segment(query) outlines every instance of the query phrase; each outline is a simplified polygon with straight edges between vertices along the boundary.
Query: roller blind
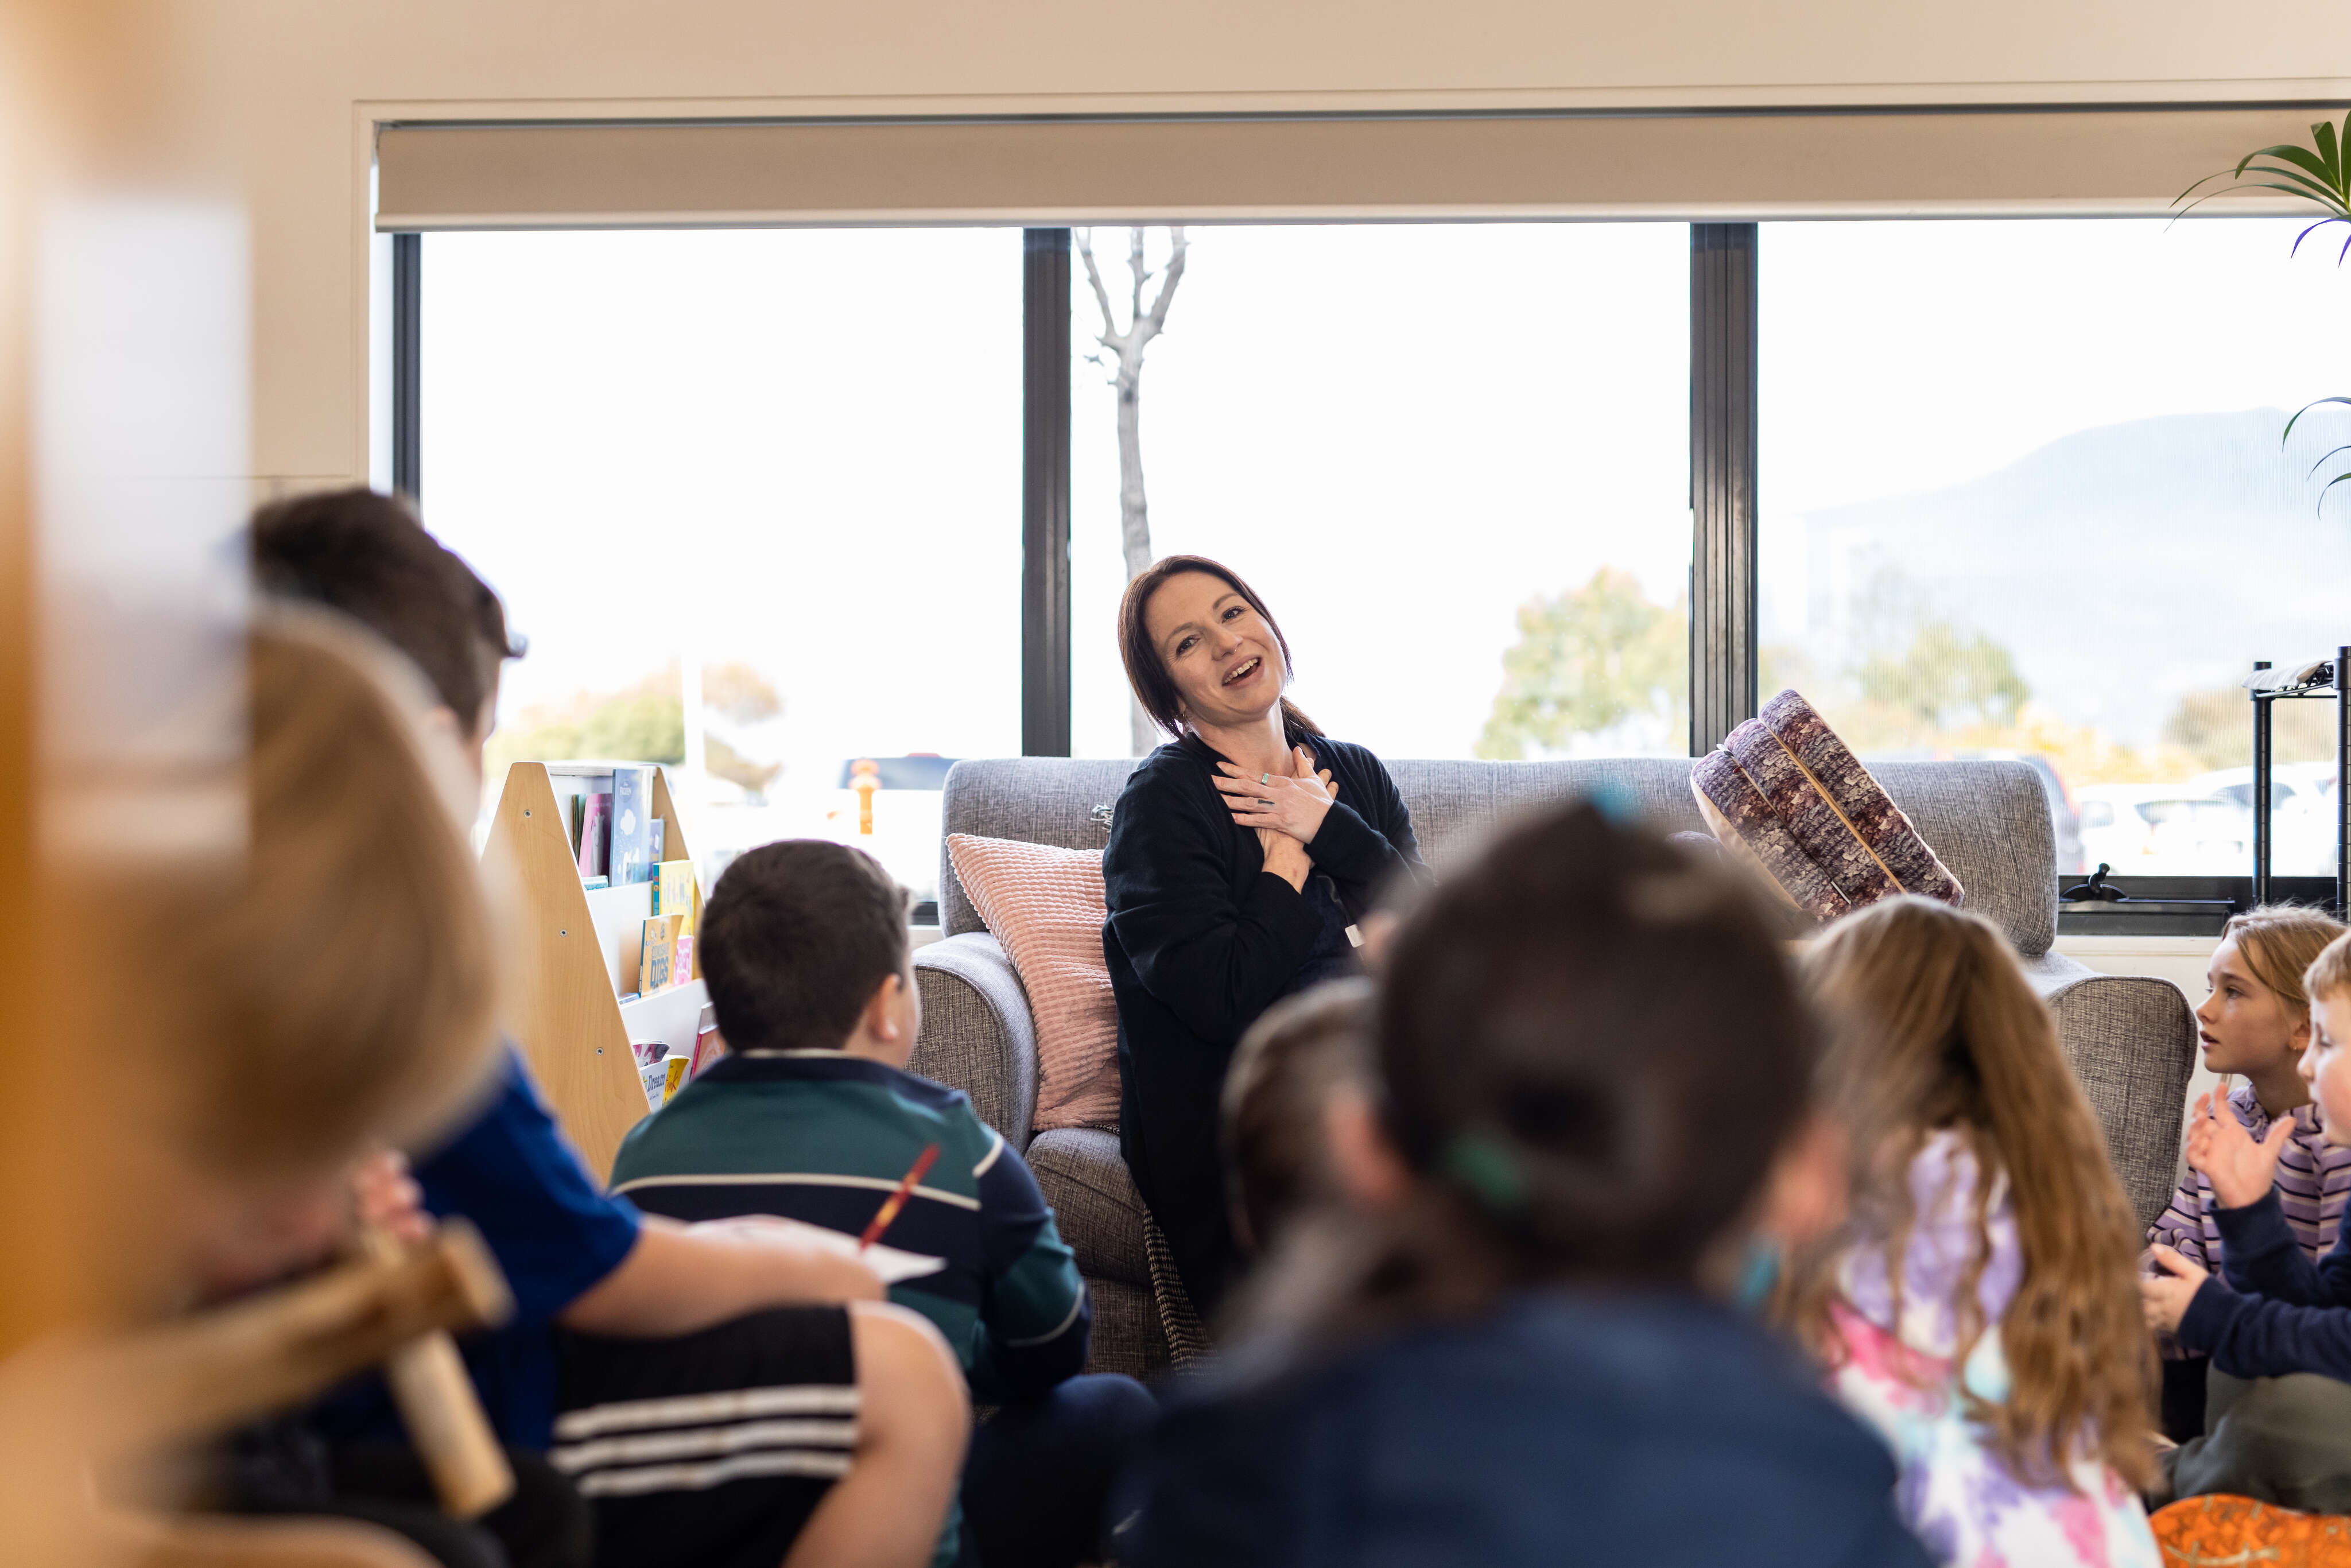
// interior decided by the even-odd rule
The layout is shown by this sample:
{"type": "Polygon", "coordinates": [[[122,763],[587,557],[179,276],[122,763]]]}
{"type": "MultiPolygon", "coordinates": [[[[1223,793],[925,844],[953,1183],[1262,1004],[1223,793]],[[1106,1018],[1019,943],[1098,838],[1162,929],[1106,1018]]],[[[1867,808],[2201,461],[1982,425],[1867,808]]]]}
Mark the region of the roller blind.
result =
{"type": "MultiPolygon", "coordinates": [[[[2321,108],[2163,109],[1580,115],[1165,118],[392,124],[379,129],[379,229],[803,224],[1069,223],[1280,218],[1680,217],[2161,213],[2184,187],[2262,144],[2302,139],[2321,108]]],[[[2286,202],[2235,204],[2229,211],[2288,210],[2286,202]]]]}

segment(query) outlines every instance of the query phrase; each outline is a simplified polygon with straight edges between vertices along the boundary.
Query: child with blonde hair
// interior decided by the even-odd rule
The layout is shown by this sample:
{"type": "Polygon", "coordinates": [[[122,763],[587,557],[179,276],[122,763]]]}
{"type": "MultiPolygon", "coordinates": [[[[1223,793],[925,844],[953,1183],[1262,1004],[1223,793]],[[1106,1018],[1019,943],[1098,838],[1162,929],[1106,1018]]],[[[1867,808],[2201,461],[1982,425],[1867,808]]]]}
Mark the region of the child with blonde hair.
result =
{"type": "MultiPolygon", "coordinates": [[[[2204,1114],[2193,1123],[2186,1151],[2191,1166],[2210,1182],[2212,1220],[2226,1245],[2220,1260],[2226,1285],[2174,1247],[2158,1246],[2150,1253],[2157,1273],[2141,1285],[2147,1324],[2174,1335],[2186,1352],[2210,1356],[2212,1385],[2204,1435],[2182,1445],[2166,1462],[2170,1489],[2182,1499],[2225,1492],[2327,1514],[2351,1511],[2351,1249],[2338,1228],[2333,1247],[2314,1261],[2284,1202],[2283,1156],[2294,1142],[2274,1131],[2258,1142],[2237,1118],[2204,1114]]],[[[2307,1042],[2298,1070],[2331,1151],[2351,1145],[2351,935],[2327,944],[2299,978],[2310,1008],[2307,1042]]]]}
{"type": "MultiPolygon", "coordinates": [[[[2351,1194],[2351,1151],[2327,1144],[2298,1066],[2312,1030],[2303,973],[2346,927],[2317,910],[2268,905],[2231,918],[2208,966],[2208,996],[2196,1013],[2205,1067],[2222,1077],[2221,1087],[2197,1099],[2191,1125],[2231,1115],[2252,1141],[2274,1147],[2278,1155],[2274,1184],[2282,1212],[2299,1247],[2315,1261],[2334,1243],[2346,1194],[2351,1194]],[[2231,1091],[2226,1082],[2232,1074],[2244,1080],[2231,1091]]],[[[2148,1230],[2147,1239],[2209,1270],[2221,1267],[2222,1242],[2210,1176],[2191,1166],[2168,1207],[2148,1230]]],[[[2185,1442],[2204,1431],[2207,1359],[2187,1354],[2166,1336],[2164,1426],[2169,1437],[2185,1442]]]]}
{"type": "Polygon", "coordinates": [[[1808,956],[1809,977],[1835,1029],[1823,1079],[1844,1102],[1854,1136],[1854,1207],[1844,1231],[1797,1268],[1782,1300],[1801,1336],[1824,1357],[1834,1391],[1887,1439],[1900,1469],[1897,1506],[1932,1554],[1944,1564],[2150,1564],[2159,1559],[2136,1489],[2151,1472],[2148,1397],[2153,1370],[2133,1286],[2137,1225],[2106,1158],[2100,1128],[2062,1055],[2053,1026],[1996,928],[1981,917],[1926,900],[1901,897],[1834,925],[1808,956]]]}

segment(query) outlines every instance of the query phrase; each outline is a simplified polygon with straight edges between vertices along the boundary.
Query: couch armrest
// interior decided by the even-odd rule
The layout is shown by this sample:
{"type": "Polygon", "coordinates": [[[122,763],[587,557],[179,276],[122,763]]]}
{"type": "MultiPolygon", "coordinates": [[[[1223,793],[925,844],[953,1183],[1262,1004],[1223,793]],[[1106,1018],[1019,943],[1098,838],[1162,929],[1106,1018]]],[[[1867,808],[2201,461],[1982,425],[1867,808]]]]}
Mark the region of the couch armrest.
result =
{"type": "Polygon", "coordinates": [[[2112,1161],[2142,1228],[2161,1213],[2176,1186],[2187,1089],[2195,1063],[2196,1030],[2192,1012],[2179,988],[2165,979],[2102,974],[2053,951],[2023,963],[2027,975],[2055,1019],[2062,1047],[2103,1126],[2112,1161]]]}
{"type": "Polygon", "coordinates": [[[924,1014],[909,1070],[966,1092],[981,1119],[1002,1134],[1017,1151],[1026,1152],[1036,1100],[1038,1066],[1033,1020],[1026,995],[1011,963],[992,934],[977,932],[955,936],[917,949],[913,962],[924,1014]]]}

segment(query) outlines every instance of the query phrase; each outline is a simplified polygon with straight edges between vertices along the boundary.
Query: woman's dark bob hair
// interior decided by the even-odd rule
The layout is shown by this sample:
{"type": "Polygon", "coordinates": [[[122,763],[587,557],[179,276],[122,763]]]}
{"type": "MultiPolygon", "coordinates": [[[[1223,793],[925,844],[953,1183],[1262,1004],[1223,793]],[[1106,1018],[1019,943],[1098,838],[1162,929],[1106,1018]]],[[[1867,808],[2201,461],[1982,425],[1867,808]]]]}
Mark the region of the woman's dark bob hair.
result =
{"type": "MultiPolygon", "coordinates": [[[[1262,599],[1232,570],[1210,559],[1195,555],[1173,555],[1161,559],[1133,580],[1125,591],[1119,612],[1118,638],[1123,663],[1135,699],[1145,714],[1167,735],[1180,738],[1185,730],[1180,696],[1174,680],[1144,624],[1148,604],[1160,587],[1173,578],[1192,571],[1217,577],[1250,606],[1273,632],[1281,653],[1285,685],[1294,666],[1285,635],[1262,599]]],[[[1280,703],[1289,743],[1299,745],[1306,736],[1322,736],[1324,731],[1285,696],[1280,703]]]]}

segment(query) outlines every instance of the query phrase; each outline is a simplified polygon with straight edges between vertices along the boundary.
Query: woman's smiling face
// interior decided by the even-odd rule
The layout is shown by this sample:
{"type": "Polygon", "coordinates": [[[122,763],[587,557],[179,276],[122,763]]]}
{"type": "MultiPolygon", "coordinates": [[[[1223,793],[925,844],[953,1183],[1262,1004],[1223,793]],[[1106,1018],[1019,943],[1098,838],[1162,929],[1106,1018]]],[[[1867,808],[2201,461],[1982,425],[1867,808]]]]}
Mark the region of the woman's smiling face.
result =
{"type": "Polygon", "coordinates": [[[1185,720],[1195,726],[1235,727],[1259,721],[1280,699],[1287,677],[1280,643],[1265,619],[1223,580],[1205,572],[1185,571],[1168,579],[1152,596],[1144,616],[1147,634],[1179,693],[1185,720]]]}

